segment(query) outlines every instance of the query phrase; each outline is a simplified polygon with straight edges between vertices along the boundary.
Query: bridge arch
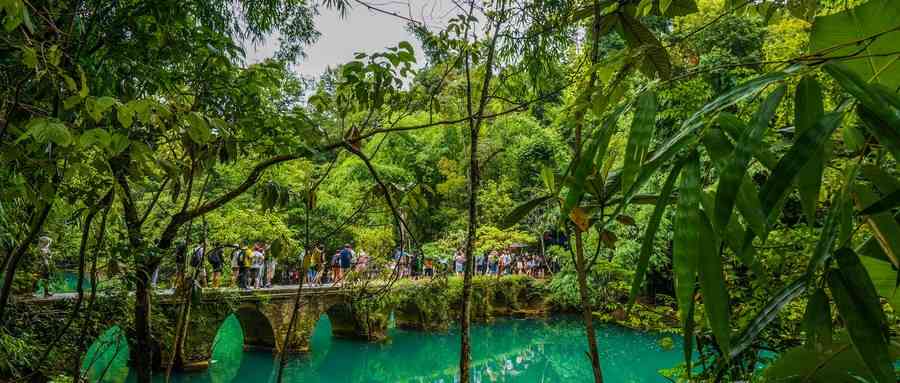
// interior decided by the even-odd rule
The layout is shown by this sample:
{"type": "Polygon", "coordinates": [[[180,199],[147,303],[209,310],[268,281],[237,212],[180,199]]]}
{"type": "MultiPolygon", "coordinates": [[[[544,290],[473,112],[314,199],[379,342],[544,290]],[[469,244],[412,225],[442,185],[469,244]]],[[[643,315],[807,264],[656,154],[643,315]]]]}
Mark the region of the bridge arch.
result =
{"type": "Polygon", "coordinates": [[[278,342],[275,335],[276,333],[272,322],[268,316],[264,313],[254,304],[248,304],[239,306],[234,315],[240,324],[243,333],[244,345],[244,349],[262,349],[273,350],[278,349],[278,342]]]}

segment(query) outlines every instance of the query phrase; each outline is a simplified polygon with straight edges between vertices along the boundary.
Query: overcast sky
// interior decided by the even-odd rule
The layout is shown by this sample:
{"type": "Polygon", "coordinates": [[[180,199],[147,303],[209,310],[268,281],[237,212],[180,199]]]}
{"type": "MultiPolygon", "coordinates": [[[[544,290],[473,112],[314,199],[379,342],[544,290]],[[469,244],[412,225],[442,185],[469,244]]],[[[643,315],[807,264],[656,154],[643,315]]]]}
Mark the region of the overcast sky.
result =
{"type": "MultiPolygon", "coordinates": [[[[320,13],[315,19],[315,28],[322,34],[317,42],[306,49],[307,58],[300,61],[294,68],[305,77],[317,77],[323,73],[328,66],[332,67],[351,60],[356,52],[371,53],[381,51],[402,41],[409,41],[415,48],[418,65],[423,63],[424,58],[420,44],[414,36],[406,30],[406,22],[400,18],[368,10],[364,6],[354,3],[346,18],[341,18],[337,11],[320,7],[320,13]]],[[[368,3],[383,9],[426,22],[430,29],[436,30],[459,12],[452,4],[451,0],[419,0],[397,1],[375,0],[368,3]]],[[[248,65],[272,56],[278,45],[277,37],[272,37],[259,47],[250,46],[246,47],[248,65]]]]}

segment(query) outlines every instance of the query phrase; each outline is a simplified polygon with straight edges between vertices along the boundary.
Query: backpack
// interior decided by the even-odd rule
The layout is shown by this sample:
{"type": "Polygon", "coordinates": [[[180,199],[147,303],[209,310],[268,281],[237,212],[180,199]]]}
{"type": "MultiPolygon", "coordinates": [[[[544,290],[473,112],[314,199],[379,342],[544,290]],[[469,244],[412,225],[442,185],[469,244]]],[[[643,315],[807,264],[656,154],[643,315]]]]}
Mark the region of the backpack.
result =
{"type": "Polygon", "coordinates": [[[198,247],[194,252],[191,259],[190,264],[193,267],[199,267],[201,264],[203,256],[203,249],[202,247],[198,247]]]}

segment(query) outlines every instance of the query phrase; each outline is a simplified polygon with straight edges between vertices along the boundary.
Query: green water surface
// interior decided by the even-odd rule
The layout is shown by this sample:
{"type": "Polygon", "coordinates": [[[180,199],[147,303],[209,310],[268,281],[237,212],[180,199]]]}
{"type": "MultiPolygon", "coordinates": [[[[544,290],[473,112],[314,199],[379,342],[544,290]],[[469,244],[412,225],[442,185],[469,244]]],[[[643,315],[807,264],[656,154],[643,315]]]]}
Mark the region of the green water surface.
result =
{"type": "MultiPolygon", "coordinates": [[[[403,382],[458,383],[456,375],[459,351],[458,330],[436,333],[391,329],[389,341],[376,344],[359,341],[333,339],[330,334],[330,323],[324,315],[314,331],[310,355],[293,357],[287,365],[283,381],[288,383],[403,382]]],[[[545,320],[527,319],[500,319],[490,324],[477,325],[472,330],[473,382],[591,382],[590,365],[585,355],[586,346],[582,325],[573,317],[556,317],[545,320]]],[[[679,337],[674,337],[675,347],[667,351],[658,346],[658,341],[667,335],[645,333],[614,326],[598,326],[598,332],[604,381],[620,383],[637,382],[667,382],[657,371],[676,366],[681,358],[679,337]]],[[[232,316],[224,324],[218,334],[210,370],[198,373],[175,373],[172,382],[239,382],[262,383],[274,381],[274,358],[270,352],[242,351],[243,337],[239,322],[232,316]]],[[[85,364],[93,362],[89,374],[93,381],[113,382],[134,381],[126,365],[128,352],[117,328],[113,328],[93,346],[85,364]]]]}

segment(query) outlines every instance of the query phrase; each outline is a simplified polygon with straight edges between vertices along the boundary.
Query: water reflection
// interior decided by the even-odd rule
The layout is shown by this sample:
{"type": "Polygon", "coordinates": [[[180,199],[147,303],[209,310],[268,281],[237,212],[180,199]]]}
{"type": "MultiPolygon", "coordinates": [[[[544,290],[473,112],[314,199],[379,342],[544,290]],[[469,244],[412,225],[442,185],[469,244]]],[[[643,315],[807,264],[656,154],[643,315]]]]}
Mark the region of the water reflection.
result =
{"type": "MultiPolygon", "coordinates": [[[[284,383],[362,383],[377,382],[458,383],[459,332],[429,333],[394,329],[388,342],[376,344],[330,338],[330,322],[324,316],[315,330],[311,344],[313,352],[304,356],[293,357],[287,361],[284,383]]],[[[502,319],[490,324],[473,326],[472,331],[472,381],[476,383],[511,382],[592,382],[582,327],[575,318],[563,317],[546,320],[524,320],[502,319]]],[[[677,365],[680,360],[679,338],[673,351],[664,351],[656,343],[663,335],[641,333],[617,327],[603,326],[598,329],[604,377],[609,382],[667,382],[656,371],[677,365]]],[[[173,375],[174,382],[242,382],[261,383],[274,381],[274,358],[270,352],[242,351],[242,337],[239,323],[232,317],[219,331],[212,367],[207,372],[173,375]]]]}

